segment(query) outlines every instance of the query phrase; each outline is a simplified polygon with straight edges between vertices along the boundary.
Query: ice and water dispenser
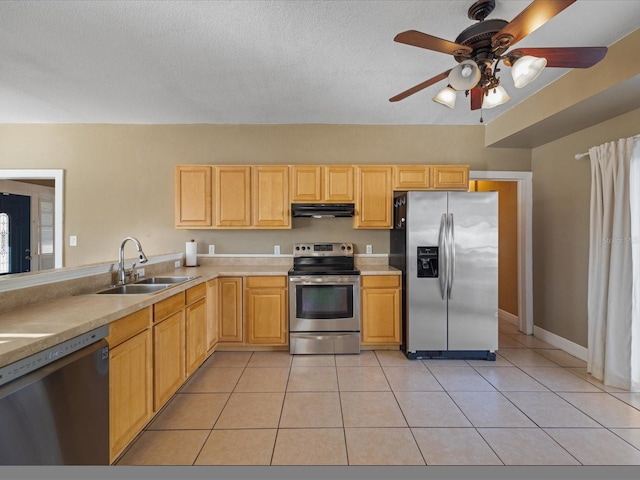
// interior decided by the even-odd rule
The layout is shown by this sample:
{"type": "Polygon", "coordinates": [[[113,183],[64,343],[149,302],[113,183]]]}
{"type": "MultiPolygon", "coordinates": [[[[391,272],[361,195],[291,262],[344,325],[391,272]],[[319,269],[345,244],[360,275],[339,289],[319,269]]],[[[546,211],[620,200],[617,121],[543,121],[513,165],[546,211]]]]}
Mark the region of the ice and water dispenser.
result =
{"type": "Polygon", "coordinates": [[[438,278],[439,250],[438,246],[419,246],[417,249],[417,278],[438,278]]]}

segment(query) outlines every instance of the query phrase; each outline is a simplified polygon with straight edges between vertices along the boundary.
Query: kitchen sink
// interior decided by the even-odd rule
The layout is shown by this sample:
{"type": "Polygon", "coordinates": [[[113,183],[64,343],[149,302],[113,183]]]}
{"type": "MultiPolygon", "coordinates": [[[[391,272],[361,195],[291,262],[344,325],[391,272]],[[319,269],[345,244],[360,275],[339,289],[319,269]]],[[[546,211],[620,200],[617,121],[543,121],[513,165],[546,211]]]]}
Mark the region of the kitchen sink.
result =
{"type": "Polygon", "coordinates": [[[122,285],[111,287],[107,289],[97,292],[99,294],[145,294],[154,293],[168,288],[172,285],[168,284],[125,284],[127,285],[122,285]]]}
{"type": "Polygon", "coordinates": [[[156,277],[150,277],[145,279],[139,280],[133,283],[135,285],[170,285],[182,283],[196,278],[198,278],[194,276],[160,276],[156,277]]]}

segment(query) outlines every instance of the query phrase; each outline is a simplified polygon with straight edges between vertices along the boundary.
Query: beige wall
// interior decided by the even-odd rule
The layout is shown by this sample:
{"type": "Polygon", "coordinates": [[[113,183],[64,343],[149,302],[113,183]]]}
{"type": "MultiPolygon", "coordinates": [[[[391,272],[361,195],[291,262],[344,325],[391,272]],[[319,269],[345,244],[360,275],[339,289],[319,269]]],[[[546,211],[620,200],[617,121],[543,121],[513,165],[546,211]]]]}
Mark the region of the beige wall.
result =
{"type": "Polygon", "coordinates": [[[534,321],[535,325],[580,345],[587,347],[587,287],[589,240],[589,217],[591,178],[589,157],[576,161],[574,154],[586,152],[592,146],[635,135],[640,133],[640,109],[638,109],[532,150],[533,194],[533,239],[534,321]]]}
{"type": "MultiPolygon", "coordinates": [[[[273,253],[273,244],[280,244],[282,253],[290,253],[293,242],[314,240],[325,241],[352,241],[362,253],[366,244],[372,244],[374,253],[388,253],[388,231],[352,230],[350,219],[294,219],[293,230],[249,231],[175,230],[173,214],[173,185],[174,165],[189,163],[199,164],[234,163],[257,164],[335,164],[456,163],[469,164],[474,170],[530,170],[530,151],[526,149],[485,149],[484,126],[250,125],[0,125],[0,167],[5,168],[60,168],[65,169],[64,266],[75,266],[116,260],[121,239],[128,235],[137,236],[149,256],[184,251],[184,242],[192,238],[199,242],[201,254],[206,251],[206,244],[216,244],[216,253],[273,253]],[[78,236],[78,247],[68,247],[68,235],[78,236]]],[[[134,248],[128,245],[126,257],[134,256],[134,248]]]]}

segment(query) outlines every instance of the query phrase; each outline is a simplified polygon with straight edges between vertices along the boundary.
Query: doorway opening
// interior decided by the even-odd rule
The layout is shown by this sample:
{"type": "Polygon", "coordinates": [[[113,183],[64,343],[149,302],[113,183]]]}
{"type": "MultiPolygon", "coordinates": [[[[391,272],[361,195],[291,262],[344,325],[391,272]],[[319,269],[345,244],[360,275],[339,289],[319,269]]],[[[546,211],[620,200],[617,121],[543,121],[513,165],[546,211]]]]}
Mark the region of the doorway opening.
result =
{"type": "Polygon", "coordinates": [[[505,274],[515,276],[517,284],[517,291],[515,300],[501,305],[501,312],[514,315],[509,310],[517,309],[514,319],[517,323],[520,331],[529,335],[533,334],[532,256],[532,172],[471,171],[469,176],[472,190],[479,184],[483,188],[495,189],[507,191],[515,188],[510,194],[514,196],[515,204],[512,209],[505,209],[512,218],[507,221],[513,222],[512,229],[507,229],[507,235],[515,235],[517,244],[511,260],[517,264],[509,267],[505,274]],[[508,309],[503,308],[506,304],[508,309]]]}

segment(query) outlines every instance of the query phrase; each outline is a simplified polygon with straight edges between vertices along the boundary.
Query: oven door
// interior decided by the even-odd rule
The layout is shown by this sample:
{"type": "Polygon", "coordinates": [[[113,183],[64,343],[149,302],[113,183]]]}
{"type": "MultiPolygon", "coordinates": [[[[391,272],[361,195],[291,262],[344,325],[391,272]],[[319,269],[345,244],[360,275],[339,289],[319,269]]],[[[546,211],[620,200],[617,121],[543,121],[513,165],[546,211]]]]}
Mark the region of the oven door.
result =
{"type": "Polygon", "coordinates": [[[289,286],[290,332],[323,332],[360,331],[360,277],[356,275],[304,275],[304,276],[289,276],[289,286]]]}

